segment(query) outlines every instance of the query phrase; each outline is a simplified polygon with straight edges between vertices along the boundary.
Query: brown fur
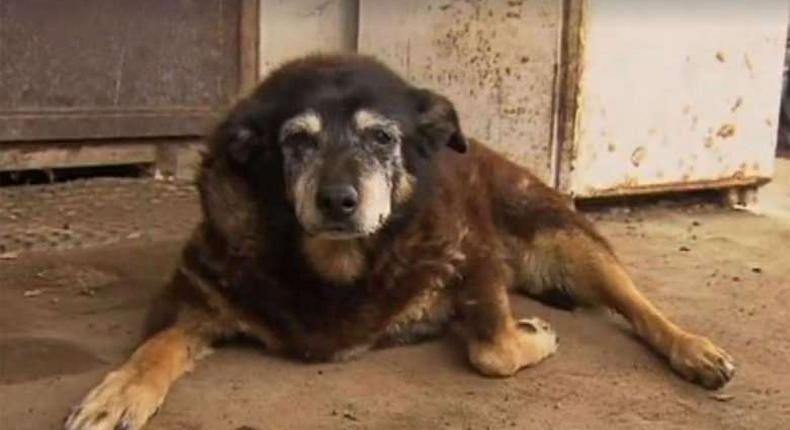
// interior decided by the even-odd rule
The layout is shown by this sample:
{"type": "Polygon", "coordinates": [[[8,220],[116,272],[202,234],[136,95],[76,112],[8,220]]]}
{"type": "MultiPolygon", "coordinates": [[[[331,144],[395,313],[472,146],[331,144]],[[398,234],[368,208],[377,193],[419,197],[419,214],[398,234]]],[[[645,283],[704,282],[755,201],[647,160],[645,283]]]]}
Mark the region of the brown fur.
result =
{"type": "Polygon", "coordinates": [[[363,276],[366,266],[366,256],[362,244],[356,240],[339,241],[308,237],[303,240],[304,251],[307,259],[317,273],[324,279],[341,285],[350,284],[363,276]]]}
{"type": "MultiPolygon", "coordinates": [[[[411,173],[400,178],[392,199],[404,208],[386,229],[369,237],[336,241],[286,232],[294,225],[293,215],[276,205],[284,199],[284,186],[273,175],[260,190],[232,175],[233,165],[220,154],[217,137],[206,158],[199,182],[206,218],[185,248],[180,270],[165,293],[168,317],[152,319],[165,328],[142,345],[129,361],[89,394],[67,425],[68,430],[84,429],[87,422],[123,423],[119,412],[127,408],[128,421],[137,429],[157,408],[171,384],[192,365],[199,352],[217,340],[240,332],[257,338],[272,349],[310,360],[346,359],[373,346],[407,342],[438,334],[451,321],[459,321],[465,330],[469,362],[483,375],[507,376],[543,360],[557,350],[556,336],[548,324],[536,319],[515,319],[511,313],[508,292],[514,289],[536,297],[556,296],[576,305],[608,307],[628,319],[637,334],[663,356],[680,375],[714,389],[729,381],[734,369],[729,356],[705,338],[690,333],[673,324],[640,294],[610,247],[587,220],[568,207],[566,200],[525,170],[478,142],[451,137],[452,147],[467,153],[438,150],[428,179],[411,173]],[[429,179],[432,187],[421,188],[429,179]]],[[[428,109],[419,126],[429,127],[423,134],[441,140],[461,131],[450,122],[437,124],[438,118],[455,117],[450,104],[439,97],[437,107],[428,109]]],[[[293,63],[274,73],[262,86],[263,93],[272,80],[287,78],[288,74],[333,62],[371,61],[317,57],[293,63]]]]}

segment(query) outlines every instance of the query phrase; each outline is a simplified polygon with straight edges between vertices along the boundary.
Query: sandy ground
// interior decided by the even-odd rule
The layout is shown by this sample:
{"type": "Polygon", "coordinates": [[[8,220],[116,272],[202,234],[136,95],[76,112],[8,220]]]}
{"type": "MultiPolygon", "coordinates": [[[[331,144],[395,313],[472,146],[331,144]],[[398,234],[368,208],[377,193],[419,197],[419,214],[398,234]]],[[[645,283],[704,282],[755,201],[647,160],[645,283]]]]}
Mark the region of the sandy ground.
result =
{"type": "MultiPolygon", "coordinates": [[[[591,214],[618,250],[646,294],[678,322],[713,338],[735,356],[740,367],[732,383],[716,395],[679,380],[666,365],[632,337],[619,320],[606,314],[562,312],[517,297],[514,306],[519,316],[537,315],[551,322],[561,335],[558,355],[509,379],[493,380],[476,376],[465,363],[460,345],[451,339],[369,353],[350,363],[306,365],[278,358],[250,346],[229,346],[216,352],[175,386],[165,405],[147,428],[181,430],[348,429],[492,429],[515,428],[564,429],[787,429],[790,421],[790,204],[790,161],[782,162],[777,182],[764,191],[765,211],[760,215],[708,207],[683,208],[655,207],[591,214]]],[[[70,407],[113,366],[123,361],[135,344],[146,303],[168,275],[175,262],[181,238],[158,240],[137,234],[124,241],[90,249],[25,253],[0,261],[0,428],[20,430],[56,429],[70,407]]]]}

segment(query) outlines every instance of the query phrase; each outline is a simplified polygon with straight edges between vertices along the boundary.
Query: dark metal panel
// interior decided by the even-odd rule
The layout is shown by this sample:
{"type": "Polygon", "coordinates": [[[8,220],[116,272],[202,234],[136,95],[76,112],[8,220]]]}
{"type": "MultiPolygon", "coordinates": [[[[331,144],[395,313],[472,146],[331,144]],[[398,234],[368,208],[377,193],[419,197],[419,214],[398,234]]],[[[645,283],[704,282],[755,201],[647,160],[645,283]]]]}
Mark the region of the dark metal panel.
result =
{"type": "Polygon", "coordinates": [[[203,133],[209,121],[237,92],[239,85],[239,26],[240,0],[139,0],[134,2],[121,0],[5,0],[0,3],[0,140],[32,140],[194,135],[203,133]]]}

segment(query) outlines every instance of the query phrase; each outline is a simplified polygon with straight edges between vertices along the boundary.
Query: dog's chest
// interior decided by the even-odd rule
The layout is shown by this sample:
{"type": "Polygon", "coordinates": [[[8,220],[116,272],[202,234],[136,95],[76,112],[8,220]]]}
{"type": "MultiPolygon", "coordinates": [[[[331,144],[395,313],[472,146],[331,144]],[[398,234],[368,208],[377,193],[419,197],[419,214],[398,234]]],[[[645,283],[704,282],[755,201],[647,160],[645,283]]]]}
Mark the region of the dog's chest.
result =
{"type": "Polygon", "coordinates": [[[313,271],[323,279],[336,284],[350,284],[360,278],[364,273],[367,262],[365,253],[360,243],[354,240],[344,241],[324,240],[316,238],[304,238],[302,244],[303,255],[313,271]]]}

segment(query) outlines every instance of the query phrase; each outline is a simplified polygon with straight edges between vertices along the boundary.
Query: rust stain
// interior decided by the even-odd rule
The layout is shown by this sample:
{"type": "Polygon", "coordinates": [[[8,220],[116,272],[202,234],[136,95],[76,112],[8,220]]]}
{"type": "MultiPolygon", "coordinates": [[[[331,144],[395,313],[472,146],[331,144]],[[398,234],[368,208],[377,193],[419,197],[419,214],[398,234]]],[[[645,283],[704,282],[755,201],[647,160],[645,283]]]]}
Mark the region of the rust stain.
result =
{"type": "Polygon", "coordinates": [[[646,155],[647,151],[646,150],[643,146],[639,146],[632,152],[631,157],[631,162],[635,167],[639,167],[639,166],[644,159],[646,155]]]}
{"type": "Polygon", "coordinates": [[[741,106],[743,102],[743,98],[739,96],[736,100],[734,104],[731,109],[731,112],[736,112],[741,106]]]}
{"type": "Polygon", "coordinates": [[[716,136],[721,137],[719,138],[725,139],[729,138],[735,135],[736,131],[735,124],[728,123],[721,126],[716,133],[716,136]]]}
{"type": "Polygon", "coordinates": [[[684,182],[677,182],[657,184],[648,184],[635,186],[636,181],[628,176],[623,183],[610,188],[602,189],[587,188],[587,195],[575,197],[579,199],[633,195],[653,194],[657,193],[714,189],[719,189],[743,186],[759,186],[769,182],[770,178],[759,176],[747,176],[742,177],[726,177],[718,179],[704,180],[696,180],[684,182]]]}
{"type": "Polygon", "coordinates": [[[749,56],[747,52],[744,55],[744,63],[750,74],[750,78],[754,78],[754,72],[753,65],[749,56]]]}

